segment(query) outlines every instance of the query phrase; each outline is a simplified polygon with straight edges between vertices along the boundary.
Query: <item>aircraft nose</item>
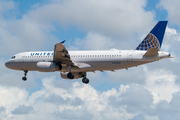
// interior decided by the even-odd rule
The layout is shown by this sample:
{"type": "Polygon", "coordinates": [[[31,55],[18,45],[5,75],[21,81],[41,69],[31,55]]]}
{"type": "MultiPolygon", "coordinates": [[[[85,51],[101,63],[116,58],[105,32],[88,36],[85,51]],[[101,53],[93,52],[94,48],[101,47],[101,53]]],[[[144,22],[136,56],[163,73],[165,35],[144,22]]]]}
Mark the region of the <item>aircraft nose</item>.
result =
{"type": "Polygon", "coordinates": [[[6,62],[5,65],[8,69],[10,66],[10,62],[6,62]]]}

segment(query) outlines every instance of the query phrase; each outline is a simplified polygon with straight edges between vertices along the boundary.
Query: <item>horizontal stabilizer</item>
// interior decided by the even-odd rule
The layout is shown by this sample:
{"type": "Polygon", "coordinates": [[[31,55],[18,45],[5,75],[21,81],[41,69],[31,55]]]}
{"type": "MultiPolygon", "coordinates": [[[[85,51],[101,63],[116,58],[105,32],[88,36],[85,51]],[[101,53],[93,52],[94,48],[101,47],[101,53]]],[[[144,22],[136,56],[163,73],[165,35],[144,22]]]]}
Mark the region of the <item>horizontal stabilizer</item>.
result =
{"type": "Polygon", "coordinates": [[[156,48],[151,48],[143,55],[146,57],[151,57],[159,55],[158,54],[158,52],[156,48]]]}

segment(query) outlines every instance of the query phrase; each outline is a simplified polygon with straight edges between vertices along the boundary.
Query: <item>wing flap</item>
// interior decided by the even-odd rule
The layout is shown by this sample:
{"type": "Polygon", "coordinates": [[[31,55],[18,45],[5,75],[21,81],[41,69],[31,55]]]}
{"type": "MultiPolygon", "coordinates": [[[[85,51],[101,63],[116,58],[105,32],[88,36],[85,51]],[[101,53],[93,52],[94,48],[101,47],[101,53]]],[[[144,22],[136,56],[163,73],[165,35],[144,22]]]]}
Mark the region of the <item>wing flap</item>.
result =
{"type": "Polygon", "coordinates": [[[84,63],[77,63],[77,67],[81,69],[86,69],[93,68],[90,64],[84,63]]]}
{"type": "Polygon", "coordinates": [[[151,48],[142,56],[147,57],[151,57],[159,55],[158,54],[158,52],[156,48],[151,48]]]}

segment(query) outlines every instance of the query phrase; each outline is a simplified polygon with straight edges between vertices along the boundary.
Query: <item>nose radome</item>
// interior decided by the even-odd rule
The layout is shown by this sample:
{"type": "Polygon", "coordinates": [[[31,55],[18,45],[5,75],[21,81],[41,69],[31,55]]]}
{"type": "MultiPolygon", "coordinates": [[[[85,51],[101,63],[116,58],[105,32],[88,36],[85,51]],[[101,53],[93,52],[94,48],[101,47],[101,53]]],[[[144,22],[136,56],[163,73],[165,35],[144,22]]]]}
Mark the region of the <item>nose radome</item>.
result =
{"type": "Polygon", "coordinates": [[[8,69],[10,65],[10,63],[8,62],[6,62],[5,65],[8,69]]]}

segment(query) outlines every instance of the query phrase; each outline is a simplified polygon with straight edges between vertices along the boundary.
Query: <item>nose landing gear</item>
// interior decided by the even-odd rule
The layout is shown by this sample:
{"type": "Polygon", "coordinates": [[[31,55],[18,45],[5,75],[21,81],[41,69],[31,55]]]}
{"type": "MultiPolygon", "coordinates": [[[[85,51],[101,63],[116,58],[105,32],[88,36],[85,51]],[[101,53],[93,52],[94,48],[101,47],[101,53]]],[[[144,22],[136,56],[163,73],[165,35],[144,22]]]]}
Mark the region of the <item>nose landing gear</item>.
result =
{"type": "Polygon", "coordinates": [[[25,81],[27,80],[27,76],[26,78],[28,71],[26,70],[24,70],[24,77],[22,77],[22,80],[25,81]]]}

